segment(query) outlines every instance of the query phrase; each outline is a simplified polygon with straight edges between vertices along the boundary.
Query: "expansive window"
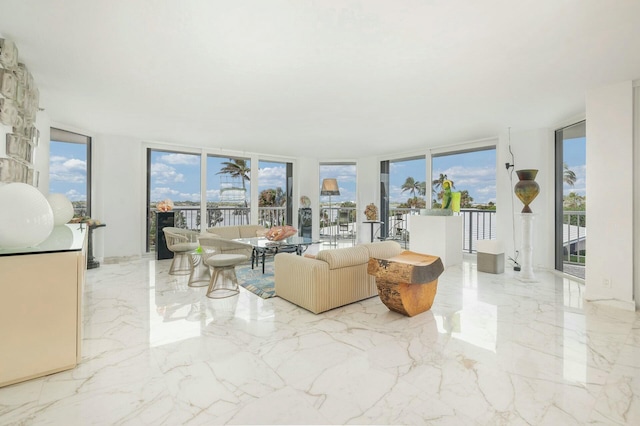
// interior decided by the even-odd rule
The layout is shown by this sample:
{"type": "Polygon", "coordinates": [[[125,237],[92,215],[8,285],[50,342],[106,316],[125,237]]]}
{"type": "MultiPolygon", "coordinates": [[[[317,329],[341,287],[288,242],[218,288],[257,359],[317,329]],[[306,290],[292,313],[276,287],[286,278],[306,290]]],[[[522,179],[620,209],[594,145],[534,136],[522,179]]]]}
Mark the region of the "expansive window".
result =
{"type": "Polygon", "coordinates": [[[149,149],[147,149],[147,187],[148,191],[147,204],[147,228],[148,232],[147,251],[155,249],[156,233],[156,213],[160,203],[173,204],[174,218],[174,226],[195,230],[200,230],[201,226],[200,210],[201,190],[201,178],[200,155],[187,153],[149,149]]]}
{"type": "Polygon", "coordinates": [[[320,202],[320,230],[321,236],[332,241],[342,238],[355,239],[357,213],[356,198],[356,163],[320,163],[319,168],[319,185],[321,189],[320,202]],[[327,189],[327,185],[333,185],[335,179],[338,195],[327,189]],[[323,185],[326,191],[323,196],[323,185]]]}
{"type": "Polygon", "coordinates": [[[587,217],[586,212],[586,123],[583,121],[556,131],[555,162],[556,222],[555,243],[556,249],[556,269],[583,278],[585,278],[587,217]]]}
{"type": "Polygon", "coordinates": [[[384,224],[380,233],[382,238],[399,240],[407,246],[409,234],[407,230],[408,214],[414,214],[426,206],[426,189],[427,185],[425,180],[426,174],[426,161],[424,156],[398,160],[381,162],[381,220],[384,224]]]}
{"type": "Polygon", "coordinates": [[[442,208],[443,182],[447,180],[452,181],[452,190],[461,193],[460,203],[462,208],[495,209],[496,193],[496,151],[493,146],[485,149],[434,155],[432,159],[432,184],[431,191],[433,208],[442,208]]]}
{"type": "Polygon", "coordinates": [[[49,193],[60,193],[65,195],[73,204],[76,217],[91,216],[91,137],[54,128],[50,128],[49,193]]]}
{"type": "Polygon", "coordinates": [[[431,208],[442,208],[445,181],[451,182],[451,191],[460,193],[460,208],[464,224],[463,250],[469,252],[475,252],[477,240],[492,239],[496,237],[496,223],[495,219],[496,205],[496,151],[494,146],[479,149],[438,154],[432,157],[431,208]]]}
{"type": "Polygon", "coordinates": [[[259,199],[259,223],[267,227],[279,225],[291,224],[292,212],[292,202],[291,198],[292,190],[292,163],[287,163],[264,161],[259,161],[258,183],[259,199]]]}
{"type": "Polygon", "coordinates": [[[206,185],[207,215],[207,227],[250,224],[250,179],[251,163],[249,159],[224,157],[209,155],[207,159],[207,181],[206,185]]]}

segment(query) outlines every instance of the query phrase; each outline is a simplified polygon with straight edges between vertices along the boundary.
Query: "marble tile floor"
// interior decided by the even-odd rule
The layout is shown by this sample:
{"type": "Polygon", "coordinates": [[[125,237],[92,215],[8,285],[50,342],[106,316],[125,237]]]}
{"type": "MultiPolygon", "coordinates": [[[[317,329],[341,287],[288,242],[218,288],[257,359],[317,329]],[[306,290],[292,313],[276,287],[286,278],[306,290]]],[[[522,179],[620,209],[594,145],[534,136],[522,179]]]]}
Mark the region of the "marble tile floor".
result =
{"type": "Polygon", "coordinates": [[[225,300],[207,300],[204,288],[188,288],[187,277],[168,276],[169,261],[144,260],[108,265],[87,272],[84,299],[83,362],[75,369],[0,389],[0,425],[148,425],[285,424],[584,425],[640,424],[640,314],[582,301],[583,285],[548,272],[537,272],[538,283],[521,283],[510,270],[499,276],[477,272],[473,255],[460,266],[448,268],[441,277],[433,309],[410,319],[389,311],[376,297],[315,316],[278,297],[264,300],[242,289],[239,295],[225,300]]]}

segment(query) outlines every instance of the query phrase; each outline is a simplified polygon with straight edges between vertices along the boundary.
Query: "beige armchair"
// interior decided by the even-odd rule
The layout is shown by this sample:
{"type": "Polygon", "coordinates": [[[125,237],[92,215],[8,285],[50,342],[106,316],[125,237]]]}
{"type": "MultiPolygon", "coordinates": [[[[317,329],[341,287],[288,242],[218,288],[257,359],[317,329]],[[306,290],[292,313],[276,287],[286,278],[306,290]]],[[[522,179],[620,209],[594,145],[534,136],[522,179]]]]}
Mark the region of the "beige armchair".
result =
{"type": "Polygon", "coordinates": [[[198,232],[180,228],[170,227],[163,228],[168,249],[174,253],[174,256],[169,271],[169,275],[187,275],[191,273],[192,265],[190,254],[198,248],[198,242],[197,238],[199,234],[198,232]]]}
{"type": "MultiPolygon", "coordinates": [[[[253,251],[253,246],[249,244],[244,243],[223,238],[209,234],[200,234],[198,240],[204,251],[209,252],[208,255],[215,254],[240,254],[246,256],[247,258],[251,258],[253,251]]],[[[205,258],[208,257],[204,253],[205,258]]]]}

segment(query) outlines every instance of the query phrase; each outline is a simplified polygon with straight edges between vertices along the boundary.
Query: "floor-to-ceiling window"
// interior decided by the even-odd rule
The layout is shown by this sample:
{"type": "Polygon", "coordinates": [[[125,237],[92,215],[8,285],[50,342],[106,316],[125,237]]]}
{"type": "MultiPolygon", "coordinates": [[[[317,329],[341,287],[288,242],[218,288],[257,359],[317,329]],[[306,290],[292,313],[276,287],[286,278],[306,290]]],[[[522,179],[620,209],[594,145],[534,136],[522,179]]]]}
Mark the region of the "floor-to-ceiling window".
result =
{"type": "Polygon", "coordinates": [[[319,172],[321,193],[320,198],[320,233],[323,238],[333,242],[340,238],[355,241],[357,211],[356,198],[356,163],[341,162],[339,163],[320,163],[319,172]],[[326,189],[328,185],[332,185],[335,183],[338,194],[326,189]],[[323,195],[323,183],[325,188],[325,195],[323,195]]]}
{"type": "Polygon", "coordinates": [[[50,132],[49,181],[49,193],[62,193],[73,203],[75,217],[91,216],[91,137],[51,127],[50,132]]]}
{"type": "Polygon", "coordinates": [[[425,156],[402,159],[381,162],[381,219],[384,223],[380,230],[381,238],[399,240],[406,246],[408,244],[409,234],[407,227],[409,214],[416,214],[421,209],[426,207],[426,161],[425,156]]]}
{"type": "Polygon", "coordinates": [[[174,226],[188,229],[201,230],[200,206],[201,194],[201,172],[200,155],[182,152],[147,149],[147,234],[147,251],[155,250],[156,232],[155,221],[159,203],[172,204],[174,213],[174,226]]]}
{"type": "Polygon", "coordinates": [[[251,163],[249,159],[225,157],[210,155],[207,158],[207,176],[206,189],[207,211],[206,227],[250,224],[250,184],[251,163]]]}
{"type": "Polygon", "coordinates": [[[556,269],[581,278],[585,278],[587,225],[586,190],[586,123],[583,121],[557,130],[555,140],[555,181],[556,203],[555,242],[556,251],[555,264],[556,269]]]}
{"type": "Polygon", "coordinates": [[[291,163],[268,161],[260,160],[258,174],[258,191],[259,223],[267,227],[280,225],[291,224],[291,215],[292,167],[291,163]]]}
{"type": "Polygon", "coordinates": [[[489,146],[483,148],[463,151],[442,153],[432,156],[431,208],[442,208],[445,181],[449,181],[453,192],[460,192],[460,210],[463,217],[464,234],[463,251],[474,252],[477,240],[490,239],[495,238],[497,225],[495,220],[496,206],[496,150],[494,146],[489,146]]]}

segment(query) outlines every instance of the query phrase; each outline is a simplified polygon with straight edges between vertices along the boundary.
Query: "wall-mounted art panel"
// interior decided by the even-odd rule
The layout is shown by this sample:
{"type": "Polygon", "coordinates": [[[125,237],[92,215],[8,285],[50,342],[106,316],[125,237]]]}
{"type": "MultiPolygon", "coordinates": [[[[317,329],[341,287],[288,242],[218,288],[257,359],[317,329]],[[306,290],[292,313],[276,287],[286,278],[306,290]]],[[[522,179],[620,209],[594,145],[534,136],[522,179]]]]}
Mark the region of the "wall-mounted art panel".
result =
{"type": "Polygon", "coordinates": [[[7,134],[6,139],[6,155],[27,165],[32,165],[34,147],[27,138],[17,134],[7,134]]]}
{"type": "Polygon", "coordinates": [[[0,158],[0,182],[14,182],[29,183],[29,171],[30,169],[25,165],[19,162],[12,158],[0,158]]]}
{"type": "Polygon", "coordinates": [[[18,80],[16,75],[12,71],[5,69],[0,68],[0,95],[10,99],[15,100],[17,93],[17,88],[18,80]]]}
{"type": "Polygon", "coordinates": [[[23,124],[23,120],[15,103],[11,99],[0,98],[0,123],[11,126],[19,127],[23,124]]]}
{"type": "Polygon", "coordinates": [[[18,61],[18,49],[11,40],[0,38],[0,124],[12,127],[12,133],[7,134],[3,128],[2,134],[6,134],[6,149],[0,158],[0,182],[22,182],[38,186],[39,173],[32,168],[35,152],[35,147],[39,144],[40,132],[35,126],[36,119],[39,108],[39,92],[32,75],[25,64],[18,61]]]}
{"type": "Polygon", "coordinates": [[[5,68],[13,68],[17,66],[18,62],[18,51],[16,46],[11,40],[5,39],[0,39],[0,64],[5,68]]]}

